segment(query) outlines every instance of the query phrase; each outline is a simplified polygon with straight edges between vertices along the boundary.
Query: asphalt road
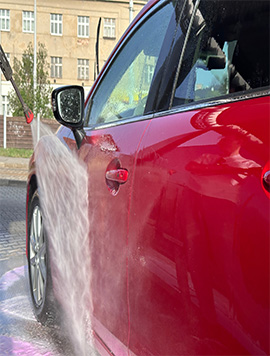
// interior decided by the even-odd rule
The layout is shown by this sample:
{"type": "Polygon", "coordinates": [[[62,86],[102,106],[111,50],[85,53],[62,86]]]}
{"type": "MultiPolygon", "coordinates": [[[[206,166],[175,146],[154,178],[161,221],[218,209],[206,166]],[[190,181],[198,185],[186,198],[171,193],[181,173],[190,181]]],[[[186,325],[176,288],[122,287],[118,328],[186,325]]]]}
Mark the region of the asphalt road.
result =
{"type": "Polygon", "coordinates": [[[69,345],[69,341],[58,326],[45,327],[36,321],[31,308],[31,303],[28,285],[28,274],[27,263],[25,253],[25,211],[26,189],[23,185],[17,186],[12,186],[0,185],[0,356],[10,355],[37,356],[41,355],[52,356],[72,356],[73,354],[69,345]]]}

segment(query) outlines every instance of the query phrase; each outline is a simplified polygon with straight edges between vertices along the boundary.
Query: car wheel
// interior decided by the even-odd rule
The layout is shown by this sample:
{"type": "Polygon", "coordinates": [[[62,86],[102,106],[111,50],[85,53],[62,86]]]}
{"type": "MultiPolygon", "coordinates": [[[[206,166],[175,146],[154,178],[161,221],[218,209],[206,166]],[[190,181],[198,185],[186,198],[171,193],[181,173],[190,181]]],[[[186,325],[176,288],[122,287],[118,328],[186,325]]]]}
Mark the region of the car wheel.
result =
{"type": "Polygon", "coordinates": [[[39,198],[38,191],[35,191],[31,200],[29,212],[28,225],[28,260],[29,280],[31,297],[32,299],[34,312],[37,320],[44,324],[47,324],[54,321],[55,318],[53,297],[52,292],[52,281],[49,263],[49,252],[47,235],[44,226],[44,221],[39,198]]]}

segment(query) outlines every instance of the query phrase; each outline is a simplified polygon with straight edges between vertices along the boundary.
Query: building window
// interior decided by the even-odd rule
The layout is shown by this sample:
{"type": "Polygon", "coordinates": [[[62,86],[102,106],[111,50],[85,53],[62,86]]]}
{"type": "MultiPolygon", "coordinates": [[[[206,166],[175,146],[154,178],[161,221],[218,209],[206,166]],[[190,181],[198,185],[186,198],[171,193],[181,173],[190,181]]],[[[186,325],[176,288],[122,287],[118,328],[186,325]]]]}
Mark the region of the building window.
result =
{"type": "Polygon", "coordinates": [[[2,9],[0,9],[0,30],[3,31],[10,31],[10,10],[2,9]]]}
{"type": "Polygon", "coordinates": [[[103,37],[108,38],[116,38],[115,23],[115,19],[109,18],[104,18],[104,28],[103,37]]]}
{"type": "Polygon", "coordinates": [[[87,59],[78,59],[78,79],[82,79],[87,80],[89,79],[89,60],[87,59]]]}
{"type": "Polygon", "coordinates": [[[54,35],[62,35],[62,14],[50,14],[50,18],[51,34],[54,35]]]}
{"type": "Polygon", "coordinates": [[[89,37],[89,17],[87,16],[78,16],[78,37],[89,37]]]}
{"type": "Polygon", "coordinates": [[[10,112],[9,104],[8,100],[8,96],[6,95],[2,95],[2,108],[3,116],[5,112],[7,116],[12,116],[10,112]]]}
{"type": "Polygon", "coordinates": [[[34,31],[34,12],[30,11],[23,11],[22,14],[22,20],[23,32],[33,33],[34,31]]]}
{"type": "Polygon", "coordinates": [[[62,78],[62,57],[51,57],[51,77],[54,78],[62,78]]]}

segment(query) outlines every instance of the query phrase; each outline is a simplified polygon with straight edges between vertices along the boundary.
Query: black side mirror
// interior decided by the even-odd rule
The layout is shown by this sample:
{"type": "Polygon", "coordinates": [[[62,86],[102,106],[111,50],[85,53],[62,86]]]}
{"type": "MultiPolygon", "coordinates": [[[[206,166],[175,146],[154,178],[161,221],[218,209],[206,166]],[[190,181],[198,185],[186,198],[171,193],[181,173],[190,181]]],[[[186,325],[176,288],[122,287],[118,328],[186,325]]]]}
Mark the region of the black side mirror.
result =
{"type": "Polygon", "coordinates": [[[52,109],[55,117],[58,122],[63,125],[69,128],[73,131],[77,145],[78,149],[79,149],[83,140],[85,136],[85,133],[83,129],[84,115],[84,91],[83,87],[74,85],[72,86],[66,86],[57,88],[53,90],[52,95],[52,109]]]}
{"type": "Polygon", "coordinates": [[[213,37],[209,39],[208,44],[201,55],[203,60],[206,62],[207,67],[209,70],[218,69],[225,69],[226,65],[226,56],[222,49],[220,47],[216,40],[213,37]]]}
{"type": "Polygon", "coordinates": [[[76,128],[80,128],[83,126],[84,112],[84,90],[82,86],[66,86],[54,89],[52,93],[52,109],[55,117],[57,121],[63,125],[68,127],[72,129],[76,128]]]}

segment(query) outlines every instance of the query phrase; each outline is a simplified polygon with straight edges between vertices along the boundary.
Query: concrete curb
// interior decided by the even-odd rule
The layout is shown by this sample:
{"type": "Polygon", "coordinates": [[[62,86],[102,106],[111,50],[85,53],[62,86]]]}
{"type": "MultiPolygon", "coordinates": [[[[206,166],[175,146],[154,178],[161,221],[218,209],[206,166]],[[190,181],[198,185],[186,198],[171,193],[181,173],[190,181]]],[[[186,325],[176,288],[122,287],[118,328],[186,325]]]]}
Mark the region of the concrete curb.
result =
{"type": "Polygon", "coordinates": [[[21,168],[27,170],[28,170],[29,163],[29,159],[27,158],[18,158],[10,157],[0,156],[0,168],[21,168]]]}
{"type": "Polygon", "coordinates": [[[0,168],[19,168],[27,170],[28,168],[28,163],[19,163],[5,162],[1,162],[0,160],[0,168]]]}
{"type": "Polygon", "coordinates": [[[26,181],[19,180],[5,179],[1,179],[0,177],[0,186],[8,186],[21,187],[25,187],[26,189],[26,181]]]}
{"type": "Polygon", "coordinates": [[[29,164],[29,159],[27,158],[16,158],[12,157],[0,156],[0,186],[26,186],[26,183],[28,174],[29,164]]]}

